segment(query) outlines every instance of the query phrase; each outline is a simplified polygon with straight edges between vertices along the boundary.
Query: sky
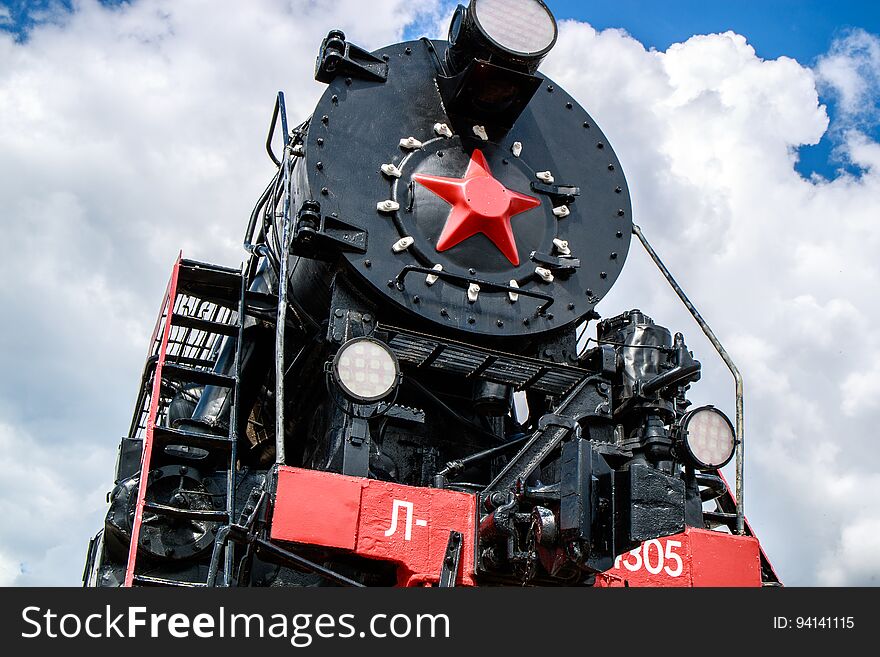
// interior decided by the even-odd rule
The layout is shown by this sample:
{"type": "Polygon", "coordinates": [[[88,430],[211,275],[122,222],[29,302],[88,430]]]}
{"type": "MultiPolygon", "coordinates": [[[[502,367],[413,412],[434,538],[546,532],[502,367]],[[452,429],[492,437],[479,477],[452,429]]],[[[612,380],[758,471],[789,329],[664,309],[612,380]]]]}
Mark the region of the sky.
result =
{"type": "MultiPolygon", "coordinates": [[[[791,585],[877,585],[880,581],[880,467],[873,455],[880,382],[880,308],[876,303],[880,272],[880,13],[867,2],[548,2],[561,19],[558,43],[541,68],[589,111],[619,155],[631,189],[636,220],[744,371],[746,395],[746,513],[784,583],[791,585]]],[[[249,211],[273,172],[262,146],[276,90],[285,90],[292,122],[307,117],[323,90],[311,77],[316,50],[327,30],[339,27],[357,44],[374,49],[402,38],[445,35],[452,3],[403,0],[260,0],[256,1],[0,2],[0,226],[0,304],[5,309],[0,336],[0,585],[78,585],[88,540],[102,524],[119,439],[127,429],[150,333],[175,254],[236,266],[244,257],[240,244],[249,211]]],[[[597,309],[606,317],[639,307],[661,324],[683,333],[705,369],[690,397],[698,404],[713,403],[733,416],[733,385],[723,365],[636,244],[621,277],[597,309]]]]}

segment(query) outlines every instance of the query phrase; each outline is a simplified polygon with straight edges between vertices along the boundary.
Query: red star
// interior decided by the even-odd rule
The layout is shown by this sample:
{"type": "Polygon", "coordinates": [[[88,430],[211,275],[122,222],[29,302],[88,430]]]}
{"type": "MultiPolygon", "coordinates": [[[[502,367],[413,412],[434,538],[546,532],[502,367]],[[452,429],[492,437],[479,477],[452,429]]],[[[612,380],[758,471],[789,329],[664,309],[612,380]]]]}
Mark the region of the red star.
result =
{"type": "Polygon", "coordinates": [[[494,177],[483,154],[479,149],[475,149],[463,178],[450,178],[416,173],[412,178],[453,206],[435,248],[439,252],[445,251],[477,233],[481,233],[490,239],[515,267],[519,265],[519,257],[511,225],[511,217],[542,204],[539,199],[509,190],[494,177]]]}

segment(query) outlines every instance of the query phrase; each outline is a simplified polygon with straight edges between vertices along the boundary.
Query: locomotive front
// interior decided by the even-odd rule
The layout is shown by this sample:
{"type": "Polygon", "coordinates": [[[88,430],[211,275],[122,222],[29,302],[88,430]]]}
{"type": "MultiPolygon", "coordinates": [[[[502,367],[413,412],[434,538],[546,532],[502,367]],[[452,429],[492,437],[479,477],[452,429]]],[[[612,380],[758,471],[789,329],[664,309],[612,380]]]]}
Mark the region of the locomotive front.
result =
{"type": "Polygon", "coordinates": [[[576,101],[537,69],[557,39],[556,19],[539,0],[473,0],[454,14],[447,42],[420,39],[368,53],[332,31],[321,44],[314,77],[328,86],[310,119],[289,130],[280,93],[266,146],[278,169],[252,212],[244,244],[250,255],[241,271],[179,259],[165,299],[128,438],[123,439],[107,523],[90,548],[85,581],[93,585],[308,585],[328,581],[349,585],[564,584],[667,583],[656,579],[720,583],[705,573],[648,567],[650,545],[662,559],[709,541],[718,554],[729,549],[735,584],[756,584],[774,578],[718,470],[732,458],[737,442],[732,422],[712,406],[691,410],[685,393],[701,371],[684,341],[636,309],[600,323],[591,348],[585,330],[625,262],[633,229],[629,191],[620,163],[602,131],[576,101]],[[627,550],[645,563],[642,573],[620,558],[627,550]],[[277,127],[283,149],[272,148],[277,127]]]}

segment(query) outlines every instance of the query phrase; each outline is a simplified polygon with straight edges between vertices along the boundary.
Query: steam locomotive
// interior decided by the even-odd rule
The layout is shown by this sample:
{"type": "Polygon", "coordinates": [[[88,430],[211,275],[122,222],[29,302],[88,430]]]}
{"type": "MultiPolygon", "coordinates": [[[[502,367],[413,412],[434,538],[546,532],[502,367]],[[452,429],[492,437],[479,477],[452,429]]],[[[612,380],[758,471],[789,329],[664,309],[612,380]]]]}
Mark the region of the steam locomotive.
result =
{"type": "Polygon", "coordinates": [[[726,359],[721,346],[632,221],[630,194],[620,162],[600,128],[575,99],[537,69],[558,38],[556,19],[540,0],[472,0],[455,11],[447,41],[418,39],[367,52],[332,30],[320,45],[314,76],[328,87],[310,118],[288,127],[283,93],[277,97],[265,148],[277,168],[251,214],[243,243],[249,257],[240,269],[177,258],[154,330],[129,432],[122,440],[105,526],[90,543],[84,577],[87,586],[438,586],[475,585],[674,586],[779,584],[742,513],[742,417],[735,424],[712,405],[692,409],[686,395],[702,369],[679,332],[674,334],[637,309],[597,322],[596,304],[611,290],[636,234],[726,359]],[[736,498],[719,470],[738,454],[736,498]]]}

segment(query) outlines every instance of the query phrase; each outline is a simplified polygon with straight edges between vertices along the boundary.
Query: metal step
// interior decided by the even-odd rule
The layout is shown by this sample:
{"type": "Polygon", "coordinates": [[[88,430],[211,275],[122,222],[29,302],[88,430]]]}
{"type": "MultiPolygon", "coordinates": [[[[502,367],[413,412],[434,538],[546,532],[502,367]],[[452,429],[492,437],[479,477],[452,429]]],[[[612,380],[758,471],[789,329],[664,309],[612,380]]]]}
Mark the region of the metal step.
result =
{"type": "Polygon", "coordinates": [[[195,369],[167,362],[163,365],[162,372],[162,378],[179,381],[185,383],[196,383],[206,385],[211,385],[219,387],[234,388],[235,382],[235,378],[210,371],[195,369]]]}
{"type": "Polygon", "coordinates": [[[227,324],[184,315],[177,313],[173,313],[171,321],[172,325],[188,328],[212,334],[219,334],[237,338],[240,328],[238,324],[227,324]]]}
{"type": "Polygon", "coordinates": [[[178,291],[226,306],[236,308],[240,300],[241,290],[241,274],[239,270],[185,259],[180,262],[178,273],[178,291]]]}
{"type": "Polygon", "coordinates": [[[206,583],[200,582],[191,582],[151,576],[135,574],[133,578],[134,584],[144,586],[182,587],[183,588],[202,588],[207,587],[206,583]]]}
{"type": "Polygon", "coordinates": [[[198,520],[209,522],[228,522],[228,515],[227,511],[207,510],[187,509],[156,503],[146,502],[144,506],[144,510],[161,515],[183,519],[198,520]]]}
{"type": "Polygon", "coordinates": [[[221,450],[227,452],[232,449],[232,441],[226,436],[222,436],[185,430],[156,426],[153,431],[153,442],[154,448],[163,449],[169,445],[181,445],[209,450],[221,450]]]}

